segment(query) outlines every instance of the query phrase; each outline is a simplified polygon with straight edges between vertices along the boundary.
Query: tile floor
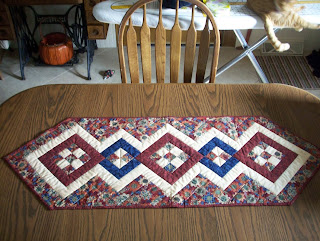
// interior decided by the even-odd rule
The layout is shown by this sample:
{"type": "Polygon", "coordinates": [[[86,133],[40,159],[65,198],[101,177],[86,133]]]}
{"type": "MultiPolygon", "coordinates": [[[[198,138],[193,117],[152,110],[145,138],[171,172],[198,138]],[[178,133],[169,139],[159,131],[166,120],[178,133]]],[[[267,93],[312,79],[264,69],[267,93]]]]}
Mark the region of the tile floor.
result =
{"type": "MultiPolygon", "coordinates": [[[[41,85],[52,84],[93,84],[98,83],[102,84],[121,83],[118,60],[117,49],[113,48],[106,48],[102,49],[98,49],[95,53],[94,60],[91,67],[91,72],[92,80],[86,80],[87,72],[86,54],[79,54],[80,62],[72,67],[44,67],[34,66],[32,62],[28,63],[25,69],[26,80],[22,81],[20,77],[19,59],[17,51],[12,52],[8,51],[4,51],[2,61],[0,67],[4,80],[0,80],[0,104],[2,103],[12,96],[26,89],[41,85]],[[116,71],[113,77],[103,81],[102,73],[107,69],[112,69],[116,71]]],[[[216,78],[216,83],[226,83],[230,84],[239,83],[260,83],[260,80],[255,71],[248,58],[245,58],[216,78]]],[[[221,66],[233,57],[242,52],[233,48],[222,47],[220,53],[219,66],[221,66]]],[[[313,90],[309,92],[320,98],[320,90],[313,90]]],[[[166,71],[167,79],[169,79],[168,67],[166,71]]],[[[155,66],[153,66],[153,71],[155,70],[155,66]]],[[[181,65],[181,73],[183,68],[181,65]]]]}

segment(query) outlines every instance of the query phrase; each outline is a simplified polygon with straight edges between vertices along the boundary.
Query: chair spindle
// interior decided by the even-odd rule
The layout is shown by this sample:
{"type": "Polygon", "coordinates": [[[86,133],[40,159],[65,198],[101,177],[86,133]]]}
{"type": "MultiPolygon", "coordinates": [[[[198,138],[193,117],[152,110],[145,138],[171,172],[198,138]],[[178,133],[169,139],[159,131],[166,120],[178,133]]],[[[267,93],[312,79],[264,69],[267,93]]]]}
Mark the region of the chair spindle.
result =
{"type": "Polygon", "coordinates": [[[199,83],[203,83],[206,69],[207,62],[208,60],[210,40],[209,20],[209,18],[206,19],[206,24],[201,34],[200,44],[199,51],[197,69],[196,78],[196,82],[199,83]]]}
{"type": "Polygon", "coordinates": [[[165,75],[166,55],[166,32],[163,25],[162,20],[162,4],[163,0],[160,0],[159,5],[160,3],[159,10],[159,21],[156,30],[155,37],[156,35],[155,44],[156,72],[157,82],[160,83],[164,83],[165,75]]]}
{"type": "Polygon", "coordinates": [[[128,59],[130,74],[131,79],[131,83],[139,83],[139,63],[138,58],[137,43],[137,39],[136,32],[133,26],[131,16],[129,19],[129,24],[127,32],[127,45],[128,59]]]}
{"type": "Polygon", "coordinates": [[[144,4],[143,9],[143,25],[142,25],[140,34],[141,36],[141,40],[140,44],[141,48],[141,57],[143,76],[143,82],[146,83],[151,83],[151,73],[152,75],[151,66],[151,49],[150,32],[150,28],[148,27],[146,13],[146,4],[144,4]]]}
{"type": "Polygon", "coordinates": [[[185,51],[185,56],[184,75],[184,82],[187,83],[191,83],[192,76],[194,63],[195,57],[196,42],[197,34],[195,27],[194,20],[194,16],[195,6],[193,5],[192,9],[192,13],[191,22],[189,28],[187,32],[186,42],[185,51]]]}
{"type": "Polygon", "coordinates": [[[180,66],[181,48],[181,29],[179,23],[178,8],[179,10],[179,0],[177,0],[175,21],[171,31],[171,37],[170,58],[170,82],[173,83],[178,83],[179,77],[180,66]]]}

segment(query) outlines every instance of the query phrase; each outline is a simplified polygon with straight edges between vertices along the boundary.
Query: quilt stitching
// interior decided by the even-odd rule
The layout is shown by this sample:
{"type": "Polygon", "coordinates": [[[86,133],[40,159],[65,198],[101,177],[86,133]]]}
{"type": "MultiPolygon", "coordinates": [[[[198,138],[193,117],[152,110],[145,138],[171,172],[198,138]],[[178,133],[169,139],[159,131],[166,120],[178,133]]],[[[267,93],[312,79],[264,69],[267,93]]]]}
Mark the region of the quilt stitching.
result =
{"type": "Polygon", "coordinates": [[[271,121],[262,117],[164,117],[162,118],[70,118],[57,125],[4,158],[20,177],[43,202],[51,209],[97,208],[158,207],[183,207],[232,205],[289,205],[297,198],[306,184],[320,167],[320,152],[318,148],[281,128],[271,121]]]}

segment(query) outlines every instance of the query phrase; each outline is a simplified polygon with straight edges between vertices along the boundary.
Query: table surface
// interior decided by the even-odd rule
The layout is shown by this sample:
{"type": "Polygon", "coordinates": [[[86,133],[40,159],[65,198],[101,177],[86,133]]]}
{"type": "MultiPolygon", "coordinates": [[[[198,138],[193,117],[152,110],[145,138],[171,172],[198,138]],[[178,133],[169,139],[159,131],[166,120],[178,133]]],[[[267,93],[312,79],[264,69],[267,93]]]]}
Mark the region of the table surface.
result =
{"type": "MultiPolygon", "coordinates": [[[[307,92],[293,87],[275,84],[233,85],[198,84],[121,84],[119,85],[51,85],[38,87],[24,91],[8,100],[0,106],[0,157],[4,156],[51,127],[68,117],[132,117],[163,116],[264,116],[319,147],[320,143],[320,100],[307,92]]],[[[3,240],[51,240],[179,240],[320,240],[320,176],[318,172],[297,200],[292,206],[254,207],[231,207],[168,209],[123,209],[67,210],[49,211],[42,204],[13,172],[4,161],[0,161],[0,233],[3,240]]]]}

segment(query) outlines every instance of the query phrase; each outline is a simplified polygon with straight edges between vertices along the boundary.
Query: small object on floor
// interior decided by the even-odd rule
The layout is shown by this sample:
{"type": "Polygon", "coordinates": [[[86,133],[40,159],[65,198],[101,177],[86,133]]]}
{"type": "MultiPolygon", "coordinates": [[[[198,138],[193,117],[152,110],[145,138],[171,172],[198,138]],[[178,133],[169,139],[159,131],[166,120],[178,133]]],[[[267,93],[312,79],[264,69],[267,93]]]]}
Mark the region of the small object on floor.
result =
{"type": "Polygon", "coordinates": [[[103,79],[105,80],[110,79],[108,78],[112,77],[115,72],[114,70],[107,70],[104,72],[103,79]]]}

